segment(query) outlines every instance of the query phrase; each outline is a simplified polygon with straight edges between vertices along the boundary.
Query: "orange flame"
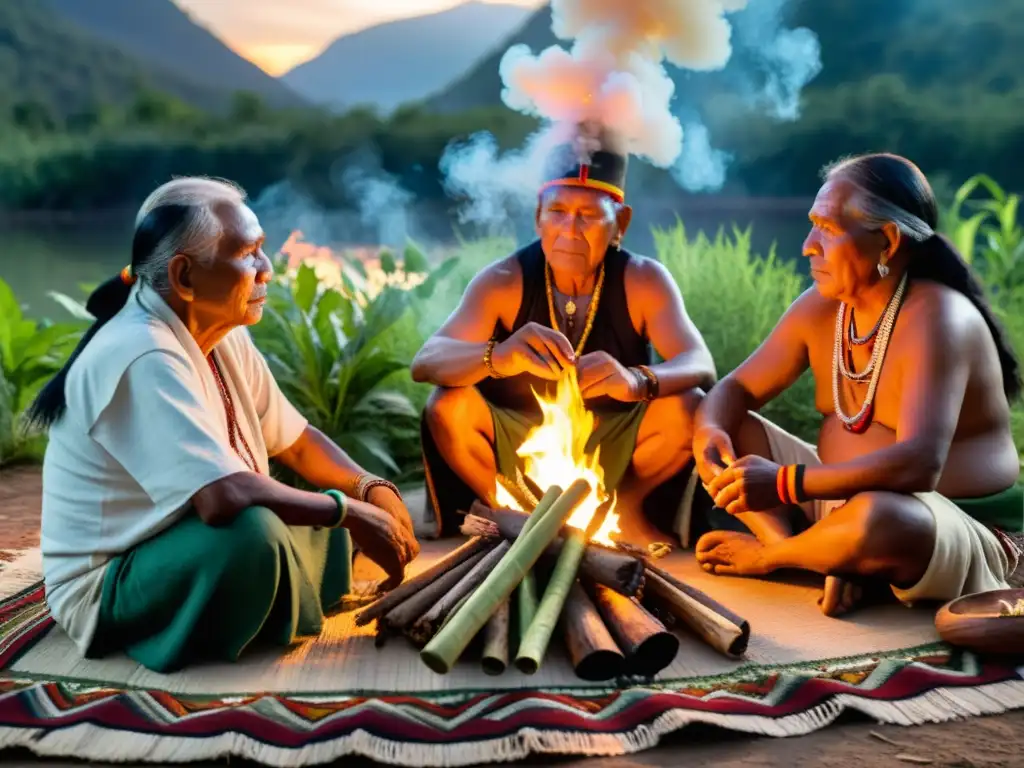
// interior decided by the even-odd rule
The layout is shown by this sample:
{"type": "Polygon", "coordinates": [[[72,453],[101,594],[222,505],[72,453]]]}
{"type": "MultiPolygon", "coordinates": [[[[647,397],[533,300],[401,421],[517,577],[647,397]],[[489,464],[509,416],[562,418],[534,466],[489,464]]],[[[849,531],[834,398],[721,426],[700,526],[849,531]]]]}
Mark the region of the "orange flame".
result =
{"type": "MultiPolygon", "coordinates": [[[[599,463],[599,448],[591,454],[586,454],[586,445],[595,425],[594,413],[587,409],[582,397],[574,369],[570,368],[557,383],[554,398],[545,398],[535,392],[543,416],[541,424],[531,429],[516,454],[524,459],[524,474],[544,491],[554,485],[565,488],[578,479],[585,479],[590,485],[591,491],[566,523],[585,530],[599,506],[610,498],[604,487],[603,469],[599,463]]],[[[614,500],[604,524],[593,537],[594,541],[608,545],[614,545],[611,535],[619,532],[614,500]]],[[[520,505],[501,484],[496,484],[496,501],[503,507],[522,510],[520,505]]]]}

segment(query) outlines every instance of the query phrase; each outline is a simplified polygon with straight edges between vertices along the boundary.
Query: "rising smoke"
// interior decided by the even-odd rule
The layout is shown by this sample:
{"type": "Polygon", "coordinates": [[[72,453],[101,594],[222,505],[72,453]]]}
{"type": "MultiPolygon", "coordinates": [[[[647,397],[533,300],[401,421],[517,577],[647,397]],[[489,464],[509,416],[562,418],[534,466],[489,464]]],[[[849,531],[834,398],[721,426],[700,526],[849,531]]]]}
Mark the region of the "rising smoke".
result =
{"type": "Polygon", "coordinates": [[[630,153],[672,173],[677,182],[690,191],[714,191],[724,186],[731,155],[713,147],[710,133],[690,104],[673,104],[679,72],[702,73],[725,69],[737,44],[749,50],[754,73],[743,79],[746,101],[777,118],[796,119],[800,89],[821,70],[817,40],[809,30],[784,30],[780,16],[786,0],[748,0],[721,0],[552,0],[552,30],[559,39],[572,42],[569,49],[556,45],[536,55],[523,45],[512,46],[500,63],[504,102],[512,109],[542,119],[542,127],[521,150],[500,154],[493,139],[483,134],[449,147],[440,164],[449,192],[467,201],[461,212],[462,221],[499,223],[524,209],[529,210],[543,175],[544,159],[550,150],[570,137],[579,123],[598,124],[618,135],[630,153]],[[733,19],[741,20],[736,34],[733,19]]]}

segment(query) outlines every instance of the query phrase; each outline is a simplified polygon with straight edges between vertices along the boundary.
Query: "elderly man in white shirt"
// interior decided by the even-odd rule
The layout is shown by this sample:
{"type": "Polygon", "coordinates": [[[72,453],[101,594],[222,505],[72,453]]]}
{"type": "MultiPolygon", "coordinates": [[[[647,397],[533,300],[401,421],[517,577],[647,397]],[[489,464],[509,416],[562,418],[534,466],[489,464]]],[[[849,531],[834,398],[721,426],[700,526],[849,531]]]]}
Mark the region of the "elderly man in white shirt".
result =
{"type": "Polygon", "coordinates": [[[50,431],[43,469],[42,552],[47,599],[54,618],[88,658],[122,651],[150,669],[166,673],[200,659],[235,660],[253,641],[285,644],[320,631],[324,615],[350,589],[353,542],[388,573],[387,587],[396,585],[419,550],[408,513],[395,486],[362,470],[339,447],[306,421],[280,391],[246,327],[260,320],[272,269],[262,249],[264,234],[242,191],[227,182],[185,177],[161,186],[145,201],[137,217],[130,267],[94,291],[87,305],[96,320],[62,371],[44,388],[30,410],[30,418],[50,431]],[[296,472],[322,493],[296,490],[269,477],[270,457],[296,472]]]}

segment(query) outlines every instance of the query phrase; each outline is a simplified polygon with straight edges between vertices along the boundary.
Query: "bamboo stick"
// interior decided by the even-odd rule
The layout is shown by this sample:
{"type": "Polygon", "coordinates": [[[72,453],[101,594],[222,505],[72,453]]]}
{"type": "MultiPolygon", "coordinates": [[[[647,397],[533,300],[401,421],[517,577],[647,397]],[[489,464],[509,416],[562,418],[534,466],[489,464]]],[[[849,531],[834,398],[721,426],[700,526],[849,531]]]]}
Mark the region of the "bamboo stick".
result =
{"type": "Polygon", "coordinates": [[[508,541],[502,541],[485,555],[454,585],[444,591],[436,602],[411,625],[408,633],[411,639],[421,644],[426,644],[458,603],[484,581],[487,575],[505,555],[511,547],[508,541]]]}
{"type": "Polygon", "coordinates": [[[536,614],[538,603],[536,587],[536,577],[532,568],[525,576],[517,588],[515,594],[517,605],[517,647],[521,645],[530,625],[536,614]]]}
{"type": "Polygon", "coordinates": [[[487,623],[484,630],[484,646],[481,659],[482,669],[487,675],[501,675],[508,666],[509,654],[510,602],[507,598],[498,607],[487,623]]]}
{"type": "Polygon", "coordinates": [[[404,582],[355,615],[356,626],[362,626],[386,614],[394,607],[459,564],[463,562],[475,554],[490,549],[494,543],[483,537],[473,537],[420,573],[404,582]]]}
{"type": "Polygon", "coordinates": [[[650,614],[635,598],[628,598],[600,584],[588,584],[591,596],[608,629],[626,658],[625,674],[651,677],[669,665],[674,660],[680,644],[678,637],[666,629],[663,623],[650,614]]]}
{"type": "Polygon", "coordinates": [[[602,681],[619,677],[625,669],[625,657],[606,627],[596,607],[577,580],[572,586],[563,611],[562,624],[566,639],[566,643],[572,665],[577,676],[587,681],[602,681]]]}
{"type": "Polygon", "coordinates": [[[487,551],[477,553],[440,576],[437,580],[427,585],[390,610],[379,620],[396,633],[411,627],[413,623],[429,610],[432,605],[471,571],[486,555],[487,551]]]}
{"type": "Polygon", "coordinates": [[[533,674],[539,669],[570,590],[576,579],[579,566],[589,539],[600,530],[614,502],[610,498],[598,507],[585,529],[571,528],[567,536],[535,615],[519,647],[515,663],[518,669],[526,674],[533,674]]]}
{"type": "Polygon", "coordinates": [[[534,514],[540,512],[541,516],[525,536],[516,540],[506,555],[447,624],[431,640],[421,652],[421,658],[434,672],[447,673],[471,641],[493,614],[501,602],[509,597],[525,575],[534,565],[566,520],[590,492],[590,486],[585,479],[578,479],[563,493],[556,485],[546,492],[534,514]],[[541,509],[546,501],[549,506],[546,510],[541,509]]]}
{"type": "Polygon", "coordinates": [[[650,604],[660,616],[667,615],[686,624],[692,631],[718,652],[734,658],[742,656],[747,649],[750,633],[749,623],[702,592],[686,584],[660,568],[648,564],[647,569],[644,602],[650,604]]]}
{"type": "MultiPolygon", "coordinates": [[[[580,566],[580,575],[610,587],[626,596],[635,596],[644,585],[644,560],[636,555],[620,551],[589,541],[580,566]]],[[[461,529],[463,533],[488,537],[497,536],[513,541],[519,537],[530,516],[509,510],[489,508],[476,502],[463,522],[461,529]]],[[[565,536],[573,529],[567,525],[561,535],[553,541],[544,554],[545,558],[557,557],[564,543],[565,536]]]]}

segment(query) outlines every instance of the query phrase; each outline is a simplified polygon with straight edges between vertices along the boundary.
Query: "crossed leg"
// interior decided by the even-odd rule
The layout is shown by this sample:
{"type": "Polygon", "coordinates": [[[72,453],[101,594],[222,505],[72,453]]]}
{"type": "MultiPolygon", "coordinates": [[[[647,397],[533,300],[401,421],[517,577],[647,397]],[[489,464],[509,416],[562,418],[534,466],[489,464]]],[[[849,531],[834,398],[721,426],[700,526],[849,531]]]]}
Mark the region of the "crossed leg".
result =
{"type": "MultiPolygon", "coordinates": [[[[793,509],[788,506],[765,512],[751,512],[736,516],[754,535],[730,531],[713,531],[702,536],[695,547],[698,560],[709,573],[731,573],[736,566],[719,561],[729,558],[734,551],[742,562],[766,547],[771,547],[794,536],[792,524],[793,509]]],[[[826,577],[819,605],[824,615],[839,616],[854,608],[863,596],[862,579],[866,574],[855,571],[845,574],[837,570],[822,571],[810,566],[797,565],[792,567],[822,572],[826,577]]],[[[770,444],[760,421],[748,415],[743,422],[734,446],[738,456],[753,454],[773,458],[770,444]]],[[[910,497],[904,497],[913,505],[924,506],[910,497]]],[[[931,521],[930,513],[925,509],[927,520],[931,521]]],[[[804,515],[801,510],[796,516],[804,515]]],[[[848,508],[844,514],[851,514],[848,508]]]]}
{"type": "Polygon", "coordinates": [[[861,577],[882,580],[899,588],[907,588],[919,581],[928,567],[935,543],[936,529],[932,513],[922,502],[912,496],[885,492],[860,493],[802,533],[766,544],[749,535],[721,532],[708,533],[697,543],[697,560],[707,569],[719,574],[762,576],[781,569],[793,568],[811,571],[842,580],[861,577]]]}
{"type": "MultiPolygon", "coordinates": [[[[664,537],[642,516],[642,502],[651,491],[680,471],[692,458],[692,434],[693,416],[704,394],[699,390],[692,390],[681,394],[661,398],[649,404],[640,426],[629,469],[618,489],[617,509],[620,516],[621,538],[641,546],[664,537]]],[[[494,504],[496,468],[494,424],[486,401],[475,387],[436,388],[427,401],[426,422],[439,451],[453,470],[482,501],[494,504]]]]}
{"type": "Polygon", "coordinates": [[[704,395],[698,388],[678,394],[657,399],[649,403],[640,425],[630,465],[619,487],[616,504],[622,540],[642,546],[665,538],[644,515],[642,507],[644,499],[655,489],[679,473],[693,459],[692,446],[694,415],[704,395]]]}

